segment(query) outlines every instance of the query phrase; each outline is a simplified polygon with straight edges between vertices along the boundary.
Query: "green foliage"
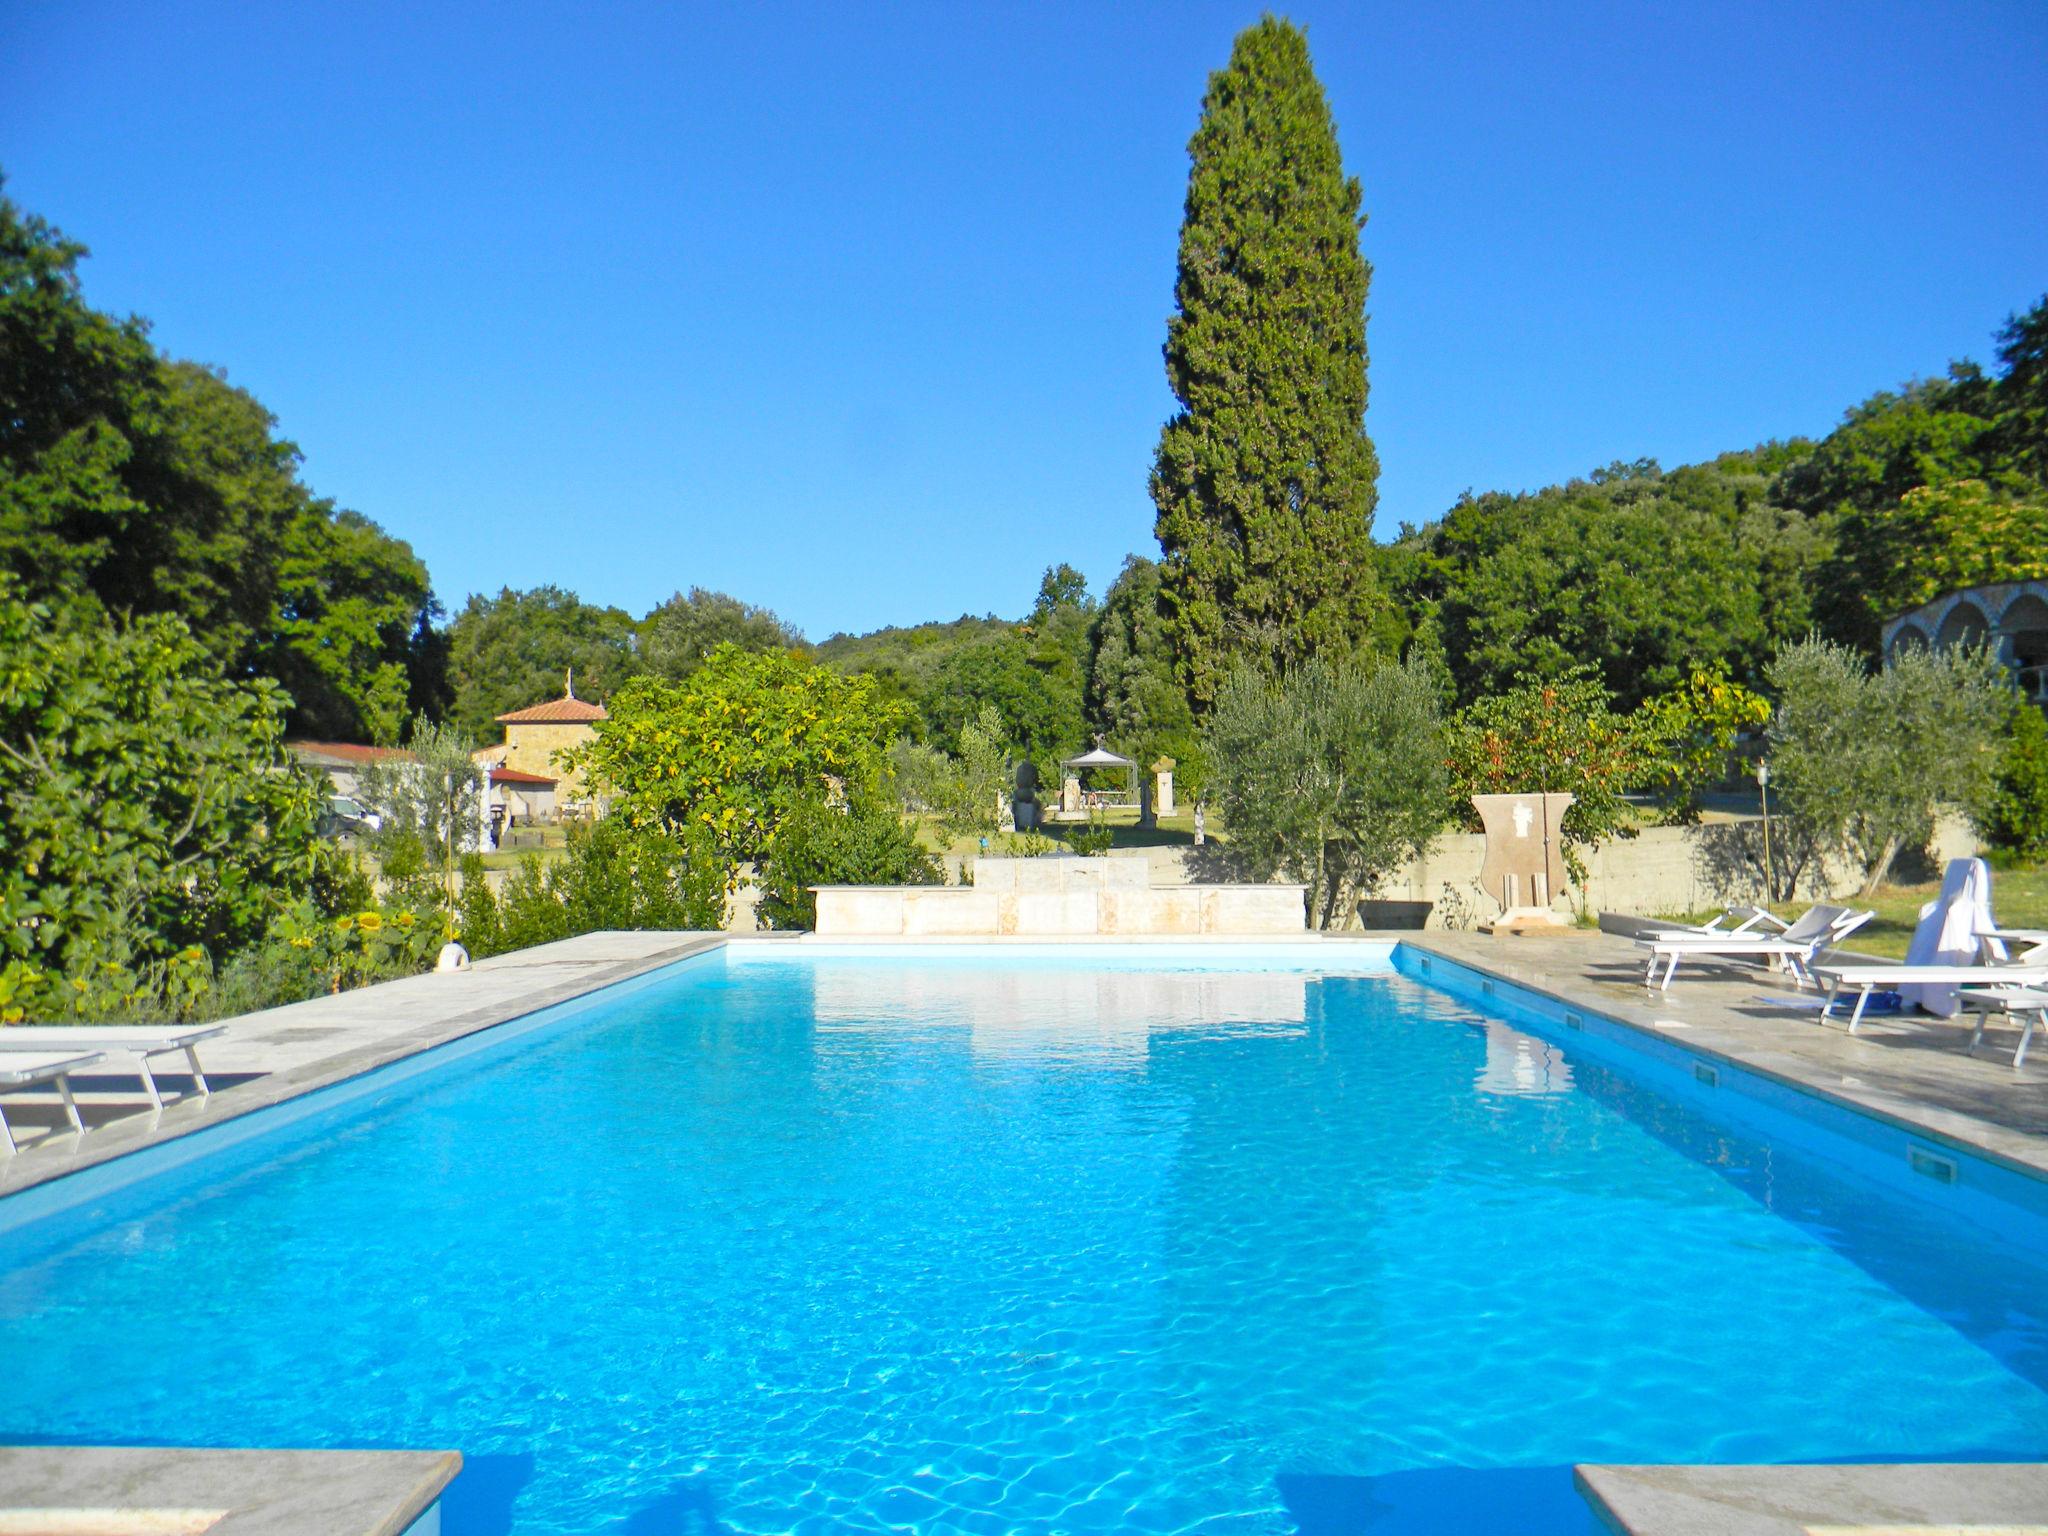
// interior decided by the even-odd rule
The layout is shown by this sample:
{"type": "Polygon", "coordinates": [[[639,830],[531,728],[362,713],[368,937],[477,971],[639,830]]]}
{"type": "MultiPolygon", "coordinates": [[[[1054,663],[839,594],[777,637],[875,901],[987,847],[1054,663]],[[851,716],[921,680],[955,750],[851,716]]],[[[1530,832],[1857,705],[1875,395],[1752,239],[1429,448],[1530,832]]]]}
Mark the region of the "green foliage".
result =
{"type": "Polygon", "coordinates": [[[958,757],[950,759],[926,749],[913,749],[912,757],[925,777],[921,793],[926,807],[936,814],[942,828],[951,836],[976,836],[992,834],[1000,822],[1000,800],[1008,784],[1003,721],[992,706],[984,706],[978,717],[960,728],[958,757]]]}
{"type": "Polygon", "coordinates": [[[931,885],[943,883],[942,871],[894,809],[864,796],[844,805],[830,805],[814,800],[798,805],[780,821],[759,880],[760,900],[756,915],[771,929],[809,929],[816,925],[814,886],[836,884],[931,885]]]}
{"type": "Polygon", "coordinates": [[[275,434],[275,418],[216,371],[161,357],[140,320],[115,321],[84,302],[76,270],[86,250],[0,197],[0,565],[36,596],[73,598],[88,593],[112,613],[177,615],[231,677],[266,673],[290,687],[294,731],[354,738],[395,733],[431,648],[425,626],[435,611],[425,569],[406,545],[312,494],[298,478],[299,451],[275,434]]]}
{"type": "Polygon", "coordinates": [[[650,613],[644,622],[642,651],[648,670],[675,681],[696,670],[718,645],[730,643],[750,652],[778,649],[802,650],[803,635],[768,609],[744,603],[723,593],[692,586],[687,596],[679,592],[650,613]]]}
{"type": "Polygon", "coordinates": [[[1925,847],[1939,807],[1947,805],[1977,817],[1988,802],[2016,695],[2001,665],[1983,648],[1907,652],[1874,675],[1856,652],[1833,642],[1810,640],[1787,647],[1772,664],[1768,677],[1777,702],[1769,733],[1773,790],[1788,817],[1802,824],[1828,856],[1850,859],[1865,874],[1866,892],[1882,883],[1899,851],[1925,847]]]}
{"type": "Polygon", "coordinates": [[[2039,708],[2023,706],[2014,711],[2011,727],[2003,744],[1991,794],[1978,824],[1992,846],[2030,864],[2048,859],[2048,724],[2039,708]]]}
{"type": "Polygon", "coordinates": [[[1583,853],[1612,837],[1636,835],[1625,794],[1643,785],[1656,772],[1656,754],[1637,721],[1616,712],[1608,688],[1588,669],[1580,668],[1551,679],[1524,674],[1508,691],[1482,699],[1458,715],[1449,741],[1452,791],[1458,815],[1472,817],[1469,797],[1479,794],[1568,792],[1577,797],[1560,823],[1564,859],[1573,883],[1583,888],[1587,874],[1583,853]]]}
{"type": "Polygon", "coordinates": [[[956,741],[962,728],[992,709],[1003,725],[1007,750],[1040,765],[1042,777],[1052,778],[1051,765],[1079,749],[1086,732],[1081,706],[1082,659],[1077,642],[1085,642],[1086,622],[1069,620],[1054,632],[1034,632],[1023,626],[976,640],[947,656],[935,669],[922,704],[927,740],[956,741]]]}
{"type": "Polygon", "coordinates": [[[1213,700],[1233,655],[1249,649],[1288,666],[1314,653],[1333,658],[1365,644],[1382,608],[1371,531],[1379,466],[1363,424],[1367,396],[1365,322],[1369,269],[1359,250],[1362,190],[1343,170],[1333,123],[1300,29],[1269,16],[1237,36],[1228,65],[1211,76],[1194,136],[1166,358],[1169,384],[1182,409],[1163,429],[1151,482],[1164,561],[1163,593],[1173,645],[1197,703],[1213,700]]]}
{"type": "Polygon", "coordinates": [[[1807,520],[1773,507],[1759,455],[1727,455],[1713,463],[1663,473],[1653,461],[1612,465],[1583,480],[1525,495],[1466,496],[1435,525],[1407,532],[1391,552],[1390,572],[1418,623],[1434,630],[1462,701],[1506,691],[1519,675],[1556,676],[1589,665],[1626,707],[1684,683],[1696,663],[1720,664],[1738,679],[1756,680],[1776,645],[1807,630],[1812,571],[1830,546],[1807,520]]]}
{"type": "Polygon", "coordinates": [[[1908,489],[1896,503],[1869,508],[1850,506],[1842,515],[1838,552],[1821,574],[1825,606],[1834,633],[1867,650],[1874,649],[1884,622],[1949,592],[1984,584],[2048,577],[2048,493],[2025,500],[1995,493],[1983,480],[1962,479],[1908,489]]]}
{"type": "Polygon", "coordinates": [[[1697,822],[1702,794],[1725,777],[1739,734],[1763,728],[1771,716],[1770,705],[1762,696],[1730,680],[1719,665],[1696,669],[1683,685],[1645,701],[1636,720],[1651,754],[1649,782],[1660,791],[1675,820],[1697,822]]]}
{"type": "Polygon", "coordinates": [[[1179,783],[1191,795],[1199,788],[1197,732],[1187,693],[1177,673],[1169,631],[1160,607],[1161,575],[1157,563],[1132,555],[1108,591],[1095,625],[1086,702],[1087,719],[1095,731],[1148,769],[1159,756],[1171,756],[1182,766],[1179,783]]]}
{"type": "Polygon", "coordinates": [[[319,866],[318,791],[284,748],[285,701],[274,682],[226,680],[181,620],[167,616],[110,621],[92,605],[31,603],[12,580],[0,574],[0,895],[0,955],[14,955],[58,975],[75,969],[74,958],[109,953],[145,966],[195,944],[220,954],[259,936],[279,902],[307,891],[319,866]]]}
{"type": "Polygon", "coordinates": [[[729,644],[717,648],[697,672],[675,685],[647,675],[630,680],[617,694],[593,741],[568,756],[573,766],[589,770],[613,796],[612,814],[632,826],[708,832],[711,848],[732,879],[741,865],[765,861],[780,822],[802,806],[830,801],[880,801],[885,747],[905,724],[904,712],[878,700],[871,680],[847,677],[783,651],[749,653],[729,644]]]}
{"type": "Polygon", "coordinates": [[[450,626],[448,667],[454,697],[448,721],[473,741],[498,739],[497,716],[563,695],[567,673],[573,670],[579,697],[604,700],[643,668],[636,650],[637,625],[623,609],[598,607],[552,585],[524,591],[503,588],[495,598],[473,595],[450,626]]]}
{"type": "Polygon", "coordinates": [[[423,715],[415,717],[406,742],[408,757],[385,759],[368,765],[359,776],[358,798],[382,815],[382,824],[372,842],[384,856],[386,876],[393,874],[391,854],[406,845],[415,845],[440,874],[444,890],[452,897],[456,867],[463,847],[475,841],[484,789],[483,770],[471,755],[471,742],[454,727],[437,724],[423,715]]]}
{"type": "Polygon", "coordinates": [[[657,826],[633,827],[620,818],[607,818],[588,826],[572,828],[564,856],[549,865],[529,855],[508,878],[502,892],[493,892],[480,858],[467,858],[454,920],[460,938],[473,955],[482,957],[590,932],[620,930],[717,930],[722,926],[729,892],[725,870],[705,831],[677,833],[657,826]]]}
{"type": "Polygon", "coordinates": [[[1083,856],[1095,856],[1107,854],[1114,845],[1114,831],[1104,819],[1099,809],[1091,809],[1086,823],[1071,826],[1065,831],[1064,838],[1067,848],[1073,853],[1083,856]]]}
{"type": "Polygon", "coordinates": [[[1357,901],[1430,844],[1447,818],[1443,731],[1433,680],[1416,667],[1311,660],[1274,679],[1240,662],[1225,681],[1205,729],[1217,800],[1231,832],[1225,856],[1242,876],[1260,881],[1283,875],[1309,886],[1310,914],[1319,928],[1349,924],[1357,901]]]}

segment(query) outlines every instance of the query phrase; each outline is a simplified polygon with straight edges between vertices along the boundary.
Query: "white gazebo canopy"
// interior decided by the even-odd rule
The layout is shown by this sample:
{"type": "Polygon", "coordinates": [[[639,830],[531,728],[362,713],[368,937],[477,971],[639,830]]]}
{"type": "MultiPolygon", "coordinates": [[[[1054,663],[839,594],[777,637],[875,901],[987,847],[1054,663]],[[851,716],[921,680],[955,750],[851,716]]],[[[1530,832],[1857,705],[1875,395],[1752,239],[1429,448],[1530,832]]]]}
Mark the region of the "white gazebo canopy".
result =
{"type": "Polygon", "coordinates": [[[1134,770],[1138,765],[1133,760],[1108,751],[1099,744],[1094,749],[1081,755],[1063,760],[1063,767],[1073,769],[1121,767],[1134,770]]]}

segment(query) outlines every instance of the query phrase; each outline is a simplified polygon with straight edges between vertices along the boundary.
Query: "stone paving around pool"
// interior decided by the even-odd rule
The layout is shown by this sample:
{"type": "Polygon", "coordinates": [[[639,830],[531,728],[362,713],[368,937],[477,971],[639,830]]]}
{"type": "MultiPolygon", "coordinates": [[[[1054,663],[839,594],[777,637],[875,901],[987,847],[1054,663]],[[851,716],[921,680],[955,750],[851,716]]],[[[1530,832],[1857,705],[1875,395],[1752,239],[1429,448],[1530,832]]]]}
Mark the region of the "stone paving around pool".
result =
{"type": "MultiPolygon", "coordinates": [[[[70,1133],[54,1093],[11,1093],[6,1110],[24,1150],[0,1161],[0,1196],[300,1095],[720,945],[722,936],[679,932],[616,932],[591,934],[483,960],[465,972],[425,974],[226,1020],[227,1033],[199,1045],[200,1061],[215,1091],[210,1098],[177,1098],[153,1113],[136,1076],[119,1053],[72,1078],[88,1132],[70,1133]]],[[[157,1075],[167,1094],[183,1090],[189,1079],[171,1068],[175,1058],[159,1058],[157,1075]]]]}
{"type": "Polygon", "coordinates": [[[1626,939],[1580,929],[1515,937],[1444,931],[1400,936],[1413,946],[1606,1015],[1695,1051],[1717,1056],[1943,1140],[1954,1142],[2048,1177],[2048,1070],[2033,1063],[2017,1071],[2009,1064],[2018,1032],[1995,1018],[1977,1055],[1967,1054],[1975,1017],[1867,1016],[1854,1036],[1840,1017],[1828,1020],[1781,1005],[1800,994],[1780,975],[1744,965],[1688,964],[1666,993],[1644,987],[1644,951],[1626,939]]]}

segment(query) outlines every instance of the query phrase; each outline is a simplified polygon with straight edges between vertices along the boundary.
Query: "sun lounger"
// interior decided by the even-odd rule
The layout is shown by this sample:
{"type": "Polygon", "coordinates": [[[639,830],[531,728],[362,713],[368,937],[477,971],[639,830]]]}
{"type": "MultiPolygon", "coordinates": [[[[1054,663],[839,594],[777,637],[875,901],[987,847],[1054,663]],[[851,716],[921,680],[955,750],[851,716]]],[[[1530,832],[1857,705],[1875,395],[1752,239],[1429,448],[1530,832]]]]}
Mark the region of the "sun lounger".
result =
{"type": "Polygon", "coordinates": [[[1737,906],[1703,925],[1685,924],[1673,920],[1602,911],[1597,919],[1600,931],[1632,939],[1649,939],[1689,935],[1719,937],[1754,933],[1760,935],[1784,930],[1788,925],[1767,909],[1750,906],[1737,906]]]}
{"type": "MultiPolygon", "coordinates": [[[[82,1132],[85,1128],[68,1083],[68,1073],[99,1063],[104,1057],[97,1051],[0,1050],[0,1091],[49,1083],[54,1084],[63,1101],[67,1116],[74,1130],[82,1132]]],[[[11,1157],[17,1149],[11,1128],[6,1122],[4,1105],[0,1105],[0,1143],[11,1157]]]]}
{"type": "Polygon", "coordinates": [[[1979,1018],[1968,1049],[1973,1055],[1981,1041],[1990,1016],[1994,1012],[2004,1015],[2010,1023],[2023,1013],[2026,1019],[2011,1063],[2015,1069],[2022,1067],[2034,1032],[2048,1008],[2048,992],[2025,987],[2000,986],[1996,987],[1966,986],[1960,989],[1961,1005],[1977,1013],[1979,1018]]]}
{"type": "Polygon", "coordinates": [[[1842,992],[1854,992],[1857,998],[1849,1020],[1849,1031],[1854,1033],[1872,993],[1907,985],[1940,986],[1962,989],[2011,988],[2048,985],[2048,950],[2035,950],[2025,964],[1923,965],[1877,963],[1822,967],[1820,973],[1827,983],[1827,1003],[1821,1017],[1829,1017],[1842,992]],[[2033,955],[2041,956],[2041,963],[2033,963],[2033,955]]]}
{"type": "Polygon", "coordinates": [[[196,1043],[225,1033],[225,1024],[189,1026],[126,1027],[110,1026],[0,1026],[0,1050],[31,1049],[48,1050],[89,1049],[126,1052],[139,1067],[142,1081],[154,1108],[163,1109],[163,1100],[150,1063],[152,1057],[182,1052],[189,1067],[196,1095],[209,1096],[211,1091],[196,1053],[196,1043]]]}
{"type": "Polygon", "coordinates": [[[1672,932],[1644,935],[1635,941],[1650,951],[1644,985],[1667,991],[1682,959],[1781,959],[1799,986],[1812,982],[1811,963],[1816,956],[1840,943],[1848,934],[1872,919],[1875,913],[1822,904],[1814,906],[1779,934],[1763,934],[1753,929],[1742,932],[1672,932]],[[1656,982],[1659,963],[1665,966],[1662,983],[1656,982]]]}

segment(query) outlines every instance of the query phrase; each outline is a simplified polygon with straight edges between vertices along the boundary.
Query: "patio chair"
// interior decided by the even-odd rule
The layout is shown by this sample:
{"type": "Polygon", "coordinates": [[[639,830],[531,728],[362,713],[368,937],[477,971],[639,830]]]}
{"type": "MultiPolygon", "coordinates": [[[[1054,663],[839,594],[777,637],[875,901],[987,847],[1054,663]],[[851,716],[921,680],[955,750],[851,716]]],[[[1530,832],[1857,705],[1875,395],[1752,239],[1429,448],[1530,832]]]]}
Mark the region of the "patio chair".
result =
{"type": "MultiPolygon", "coordinates": [[[[68,1076],[71,1072],[94,1065],[104,1058],[97,1052],[32,1050],[0,1050],[0,1091],[52,1083],[60,1095],[69,1121],[74,1131],[82,1133],[85,1127],[69,1085],[68,1076]]],[[[0,1103],[0,1143],[11,1157],[17,1150],[17,1144],[5,1116],[4,1103],[0,1103]]]]}
{"type": "Polygon", "coordinates": [[[1644,985],[1667,992],[1682,959],[1714,959],[1757,958],[1782,961],[1798,986],[1815,985],[1810,963],[1874,917],[1875,913],[1824,904],[1814,906],[1780,933],[1740,932],[1672,932],[1640,936],[1636,942],[1650,951],[1644,985]],[[1661,984],[1656,980],[1659,962],[1666,966],[1661,984]]]}
{"type": "Polygon", "coordinates": [[[190,1091],[204,1098],[211,1094],[195,1048],[198,1042],[224,1034],[225,1024],[190,1026],[132,1027],[0,1026],[0,1050],[36,1049],[41,1050],[89,1049],[126,1052],[138,1067],[141,1079],[154,1109],[161,1110],[165,1104],[150,1064],[153,1056],[183,1053],[195,1086],[190,1091]]]}

